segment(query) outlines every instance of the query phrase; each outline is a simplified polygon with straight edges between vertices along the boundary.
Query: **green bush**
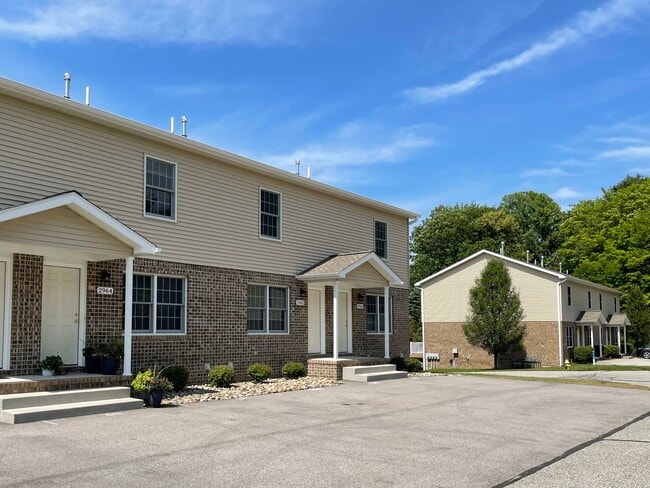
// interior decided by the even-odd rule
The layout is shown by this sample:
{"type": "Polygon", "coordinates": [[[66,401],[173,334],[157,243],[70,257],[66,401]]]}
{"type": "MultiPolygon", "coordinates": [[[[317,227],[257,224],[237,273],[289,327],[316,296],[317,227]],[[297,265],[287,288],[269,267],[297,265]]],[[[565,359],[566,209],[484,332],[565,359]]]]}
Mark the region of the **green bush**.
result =
{"type": "Polygon", "coordinates": [[[409,359],[405,361],[406,369],[407,371],[412,373],[417,372],[422,372],[423,370],[423,366],[421,361],[417,359],[409,359]]]}
{"type": "Polygon", "coordinates": [[[620,356],[620,351],[618,345],[617,345],[608,344],[603,346],[603,355],[607,358],[619,358],[620,356]]]}
{"type": "Polygon", "coordinates": [[[152,368],[139,372],[131,383],[133,390],[140,393],[146,392],[150,392],[158,390],[163,391],[173,391],[173,384],[163,375],[162,370],[157,370],[155,366],[152,368]]]}
{"type": "Polygon", "coordinates": [[[208,385],[215,387],[230,387],[235,377],[235,371],[232,367],[225,365],[219,365],[221,366],[216,366],[210,369],[208,373],[208,385]]]}
{"type": "Polygon", "coordinates": [[[289,378],[297,378],[306,376],[307,371],[305,367],[302,363],[298,362],[287,362],[282,368],[281,372],[284,377],[289,378]]]}
{"type": "Polygon", "coordinates": [[[589,346],[578,346],[574,347],[573,354],[573,361],[577,363],[582,363],[584,364],[592,362],[592,354],[593,348],[589,346]]]}
{"type": "Polygon", "coordinates": [[[166,367],[162,370],[161,374],[170,381],[173,385],[173,390],[177,392],[181,391],[185,389],[188,383],[189,377],[189,372],[184,366],[178,365],[174,365],[166,367]]]}
{"type": "Polygon", "coordinates": [[[273,372],[272,368],[265,364],[257,363],[250,366],[247,371],[248,376],[252,381],[260,383],[265,381],[272,376],[273,372]]]}
{"type": "Polygon", "coordinates": [[[401,371],[405,371],[407,368],[406,361],[403,357],[399,356],[397,356],[390,359],[390,363],[395,365],[397,370],[401,371]]]}
{"type": "Polygon", "coordinates": [[[61,357],[57,355],[51,355],[43,359],[39,364],[41,370],[48,370],[52,371],[56,375],[61,374],[62,368],[64,363],[61,357]]]}

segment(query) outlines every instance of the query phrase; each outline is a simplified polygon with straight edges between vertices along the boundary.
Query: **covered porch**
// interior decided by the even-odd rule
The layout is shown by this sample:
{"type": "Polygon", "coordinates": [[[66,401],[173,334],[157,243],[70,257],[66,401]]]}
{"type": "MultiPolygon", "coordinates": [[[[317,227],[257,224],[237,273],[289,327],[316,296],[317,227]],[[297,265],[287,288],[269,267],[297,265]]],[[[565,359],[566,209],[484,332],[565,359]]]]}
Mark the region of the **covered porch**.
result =
{"type": "MultiPolygon", "coordinates": [[[[91,334],[102,320],[101,297],[112,295],[114,291],[109,272],[100,266],[103,261],[121,262],[120,269],[112,279],[129,287],[133,277],[133,261],[135,255],[153,255],[160,251],[155,245],[92,203],[77,192],[66,192],[0,211],[0,326],[0,373],[5,377],[2,384],[17,386],[21,378],[38,373],[38,362],[46,356],[55,355],[61,356],[68,372],[74,373],[84,366],[83,350],[91,334]]],[[[109,311],[123,317],[126,333],[117,330],[118,338],[124,340],[124,376],[131,376],[131,294],[127,293],[123,298],[124,307],[109,311]]],[[[72,380],[72,374],[57,378],[64,383],[72,380]]]]}
{"type": "MultiPolygon", "coordinates": [[[[405,354],[395,336],[394,312],[395,291],[390,287],[401,286],[404,282],[387,264],[372,251],[331,255],[296,277],[308,284],[308,374],[340,379],[343,366],[375,365],[387,362],[391,355],[405,354]]],[[[405,336],[405,347],[408,348],[408,336],[405,336]]]]}
{"type": "Polygon", "coordinates": [[[576,346],[589,346],[593,347],[597,357],[603,357],[603,346],[611,344],[619,346],[619,351],[623,354],[627,354],[627,345],[626,328],[630,323],[628,317],[623,313],[618,313],[612,314],[606,319],[601,311],[581,311],[576,320],[576,346]],[[623,337],[623,344],[621,344],[621,337],[623,337]]]}

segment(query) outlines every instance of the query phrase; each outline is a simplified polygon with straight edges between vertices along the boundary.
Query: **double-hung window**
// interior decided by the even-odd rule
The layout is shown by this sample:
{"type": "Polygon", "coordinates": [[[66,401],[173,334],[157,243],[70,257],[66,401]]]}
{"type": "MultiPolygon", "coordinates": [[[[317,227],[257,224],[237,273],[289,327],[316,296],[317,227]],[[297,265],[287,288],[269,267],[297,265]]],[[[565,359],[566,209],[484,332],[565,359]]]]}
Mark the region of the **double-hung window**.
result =
{"type": "Polygon", "coordinates": [[[599,310],[603,311],[603,303],[602,294],[599,293],[599,310]]]}
{"type": "Polygon", "coordinates": [[[587,292],[588,298],[588,308],[591,309],[592,307],[592,295],[591,291],[589,291],[587,292]]]}
{"type": "MultiPolygon", "coordinates": [[[[384,327],[385,321],[385,297],[380,295],[366,295],[366,326],[368,334],[383,334],[385,329],[384,327]]],[[[392,297],[389,301],[389,333],[393,334],[392,305],[392,297]]]]}
{"type": "Polygon", "coordinates": [[[155,217],[171,220],[176,220],[176,164],[166,162],[150,157],[146,157],[145,164],[145,215],[155,217]]]}
{"type": "Polygon", "coordinates": [[[133,276],[132,329],[134,333],[165,334],[181,334],[185,332],[186,292],[185,278],[153,275],[138,275],[133,276]]]}
{"type": "Polygon", "coordinates": [[[260,189],[260,237],[281,240],[281,194],[264,189],[260,189]]]}
{"type": "Polygon", "coordinates": [[[247,325],[247,330],[249,334],[281,334],[289,332],[289,292],[288,288],[265,285],[256,285],[250,284],[248,288],[247,325]]]}
{"type": "Polygon", "coordinates": [[[617,309],[617,297],[615,297],[613,298],[614,302],[614,312],[615,312],[619,311],[617,309]]]}
{"type": "Polygon", "coordinates": [[[571,290],[571,286],[567,286],[567,305],[570,306],[572,305],[572,299],[571,290]]]}
{"type": "Polygon", "coordinates": [[[375,219],[374,226],[375,248],[375,252],[380,258],[387,259],[388,257],[388,234],[387,223],[376,220],[375,219]]]}

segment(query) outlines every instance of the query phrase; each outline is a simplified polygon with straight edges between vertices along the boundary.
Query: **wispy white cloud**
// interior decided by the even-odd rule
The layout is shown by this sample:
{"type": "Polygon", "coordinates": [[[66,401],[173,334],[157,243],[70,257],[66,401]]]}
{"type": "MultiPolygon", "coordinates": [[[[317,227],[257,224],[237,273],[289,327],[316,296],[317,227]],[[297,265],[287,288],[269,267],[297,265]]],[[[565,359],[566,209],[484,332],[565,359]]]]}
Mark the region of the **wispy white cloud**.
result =
{"type": "Polygon", "coordinates": [[[616,29],[626,21],[637,18],[640,12],[650,8],[650,3],[646,0],[614,0],[594,10],[585,11],[578,15],[572,23],[551,33],[542,41],[534,44],[524,51],[514,56],[495,63],[484,69],[475,72],[458,81],[452,83],[413,88],[405,91],[404,95],[414,102],[423,104],[435,102],[466,93],[485,83],[490,78],[515,70],[532,62],[549,56],[562,49],[592,36],[601,35],[616,29]]]}
{"type": "Polygon", "coordinates": [[[529,169],[522,171],[521,176],[526,177],[543,177],[566,176],[570,174],[567,171],[558,166],[553,167],[533,169],[529,169]]]}
{"type": "Polygon", "coordinates": [[[645,174],[650,175],[650,167],[633,167],[628,170],[628,174],[634,175],[639,174],[645,174]]]}
{"type": "Polygon", "coordinates": [[[617,159],[621,160],[638,159],[650,159],[650,146],[629,146],[624,148],[614,150],[604,151],[597,155],[598,158],[603,159],[617,159]]]}
{"type": "Polygon", "coordinates": [[[561,187],[554,192],[550,195],[553,199],[558,200],[574,200],[584,196],[582,193],[570,187],[561,187]]]}
{"type": "Polygon", "coordinates": [[[170,85],[157,85],[151,86],[154,92],[161,95],[177,97],[196,96],[201,96],[222,90],[225,86],[211,83],[188,83],[190,84],[170,85]]]}
{"type": "Polygon", "coordinates": [[[621,136],[613,136],[611,137],[604,137],[596,139],[596,141],[606,144],[634,144],[636,145],[648,142],[650,140],[637,137],[621,136]]]}
{"type": "Polygon", "coordinates": [[[26,0],[21,2],[5,2],[0,16],[0,36],[29,40],[38,40],[92,38],[146,42],[154,44],[163,43],[217,44],[234,43],[272,44],[289,42],[296,28],[303,23],[315,9],[315,2],[292,2],[288,0],[278,0],[271,2],[263,0],[194,0],[190,1],[168,0],[147,0],[143,1],[115,0],[108,2],[101,0],[26,0]]]}

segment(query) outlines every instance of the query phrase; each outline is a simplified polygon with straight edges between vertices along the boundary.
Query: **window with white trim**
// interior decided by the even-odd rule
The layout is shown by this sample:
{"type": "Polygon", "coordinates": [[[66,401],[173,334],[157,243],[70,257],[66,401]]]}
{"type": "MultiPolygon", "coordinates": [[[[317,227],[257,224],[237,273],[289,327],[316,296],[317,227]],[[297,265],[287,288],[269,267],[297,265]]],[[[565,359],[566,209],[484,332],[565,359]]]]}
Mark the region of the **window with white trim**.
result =
{"type": "Polygon", "coordinates": [[[571,286],[567,286],[567,305],[570,306],[572,305],[572,299],[571,290],[571,286]]]}
{"type": "Polygon", "coordinates": [[[281,240],[281,194],[264,189],[260,189],[260,236],[262,237],[281,240]]]}
{"type": "Polygon", "coordinates": [[[619,311],[617,309],[617,297],[615,297],[613,298],[614,302],[614,312],[615,312],[619,311]]]}
{"type": "Polygon", "coordinates": [[[574,347],[573,332],[573,327],[571,326],[567,326],[566,329],[566,340],[567,348],[571,348],[574,347]]]}
{"type": "Polygon", "coordinates": [[[134,274],[133,279],[132,302],[132,329],[134,333],[153,334],[178,334],[185,333],[185,323],[186,301],[185,278],[167,276],[134,274]]]}
{"type": "Polygon", "coordinates": [[[176,219],[176,164],[166,162],[150,157],[146,157],[145,166],[145,215],[172,220],[176,219]]]}
{"type": "Polygon", "coordinates": [[[592,296],[591,291],[588,291],[588,308],[591,309],[592,307],[592,296]]]}
{"type": "Polygon", "coordinates": [[[603,305],[602,294],[599,293],[599,308],[602,312],[603,308],[603,305]]]}
{"type": "Polygon", "coordinates": [[[375,248],[375,252],[380,258],[387,259],[388,257],[388,246],[387,227],[387,223],[376,220],[375,219],[374,226],[375,248]]]}
{"type": "Polygon", "coordinates": [[[247,330],[249,334],[284,334],[289,332],[289,288],[264,285],[250,284],[248,288],[247,323],[247,330]]]}
{"type": "MultiPolygon", "coordinates": [[[[366,326],[368,334],[383,334],[385,329],[384,326],[385,322],[385,297],[382,295],[366,295],[366,326]]],[[[389,333],[393,334],[392,300],[392,297],[389,298],[389,333]]]]}

